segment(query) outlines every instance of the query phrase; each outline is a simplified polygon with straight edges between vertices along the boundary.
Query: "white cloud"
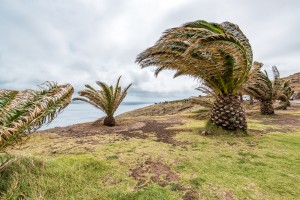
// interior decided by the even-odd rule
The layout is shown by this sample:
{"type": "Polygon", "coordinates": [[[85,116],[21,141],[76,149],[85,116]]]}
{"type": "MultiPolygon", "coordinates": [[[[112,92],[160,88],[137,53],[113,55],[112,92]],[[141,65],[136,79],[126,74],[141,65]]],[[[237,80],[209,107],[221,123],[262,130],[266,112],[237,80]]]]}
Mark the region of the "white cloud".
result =
{"type": "Polygon", "coordinates": [[[97,80],[114,83],[119,75],[123,75],[122,84],[134,83],[130,94],[140,99],[150,96],[180,98],[199,94],[194,89],[198,82],[188,77],[173,79],[173,72],[163,72],[155,79],[152,68],[142,69],[134,63],[136,55],[154,43],[165,29],[180,25],[185,22],[200,19],[217,22],[230,21],[238,24],[244,33],[248,36],[253,48],[255,58],[268,66],[277,65],[285,76],[299,71],[300,61],[299,57],[300,49],[300,39],[296,33],[300,31],[297,25],[300,18],[298,1],[283,1],[279,0],[270,2],[256,1],[245,1],[231,0],[227,1],[191,0],[133,0],[129,1],[113,0],[94,1],[90,0],[62,1],[15,1],[5,0],[1,2],[0,15],[0,88],[15,89],[33,88],[37,85],[47,80],[52,80],[61,83],[67,82],[73,84],[76,90],[84,89],[84,84],[93,84],[97,80]]]}

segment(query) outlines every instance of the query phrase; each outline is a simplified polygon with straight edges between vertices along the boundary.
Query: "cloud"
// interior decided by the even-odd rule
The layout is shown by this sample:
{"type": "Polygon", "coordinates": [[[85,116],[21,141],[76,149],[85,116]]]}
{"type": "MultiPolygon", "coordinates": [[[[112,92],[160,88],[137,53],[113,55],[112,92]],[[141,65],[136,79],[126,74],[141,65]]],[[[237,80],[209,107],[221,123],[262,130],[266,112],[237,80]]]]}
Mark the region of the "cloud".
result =
{"type": "Polygon", "coordinates": [[[300,38],[296,36],[300,29],[297,25],[300,18],[298,1],[289,1],[289,3],[279,0],[270,2],[264,1],[245,1],[231,0],[227,1],[215,0],[163,0],[133,0],[129,1],[113,0],[94,1],[90,0],[62,1],[13,1],[5,0],[0,5],[0,88],[13,89],[35,88],[36,85],[48,80],[52,80],[61,83],[67,82],[73,84],[77,91],[83,89],[85,84],[93,85],[96,80],[101,80],[113,84],[119,75],[123,75],[122,84],[134,83],[129,93],[134,98],[138,99],[149,98],[182,98],[199,94],[193,89],[198,85],[197,81],[188,77],[172,78],[173,72],[167,71],[161,73],[156,79],[153,74],[153,68],[142,69],[134,62],[137,54],[155,43],[165,29],[180,25],[186,22],[201,19],[217,22],[230,21],[239,25],[242,30],[248,37],[252,45],[255,59],[264,63],[267,69],[273,65],[277,65],[283,76],[291,74],[299,71],[300,61],[299,57],[300,49],[300,38]]]}

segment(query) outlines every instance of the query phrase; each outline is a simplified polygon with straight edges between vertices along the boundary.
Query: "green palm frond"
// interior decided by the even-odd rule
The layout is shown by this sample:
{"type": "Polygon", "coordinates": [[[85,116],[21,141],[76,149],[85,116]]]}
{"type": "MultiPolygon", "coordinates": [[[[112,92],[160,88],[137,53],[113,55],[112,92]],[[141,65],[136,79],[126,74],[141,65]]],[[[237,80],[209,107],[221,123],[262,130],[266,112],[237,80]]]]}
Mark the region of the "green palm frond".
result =
{"type": "Polygon", "coordinates": [[[0,92],[0,107],[1,111],[5,110],[5,109],[10,103],[18,93],[18,91],[14,91],[4,90],[0,92]]]}
{"type": "Polygon", "coordinates": [[[114,106],[113,113],[116,111],[119,106],[126,96],[127,94],[128,89],[131,87],[132,83],[130,84],[122,91],[120,86],[118,90],[118,95],[116,95],[116,106],[114,106]]]}
{"type": "Polygon", "coordinates": [[[211,23],[199,20],[200,21],[190,22],[183,25],[183,26],[166,30],[160,39],[151,47],[140,53],[137,57],[136,62],[140,64],[142,68],[152,66],[157,66],[155,73],[156,77],[162,70],[176,70],[174,77],[185,75],[200,79],[217,94],[237,94],[241,89],[243,84],[248,78],[252,63],[252,52],[251,47],[247,39],[237,25],[227,22],[221,24],[211,23]]]}
{"type": "Polygon", "coordinates": [[[75,98],[72,100],[78,100],[86,102],[94,106],[104,112],[109,116],[113,116],[115,112],[125,97],[126,97],[128,89],[130,88],[132,84],[129,84],[124,90],[119,86],[121,77],[120,75],[115,86],[116,87],[110,86],[109,86],[105,83],[100,81],[96,81],[97,85],[99,85],[101,89],[102,90],[97,90],[91,86],[90,85],[86,85],[87,89],[78,92],[81,97],[75,98]]]}
{"type": "Polygon", "coordinates": [[[0,150],[22,139],[22,136],[26,135],[29,132],[34,131],[41,127],[44,124],[48,124],[70,103],[72,94],[73,94],[74,90],[72,86],[68,84],[62,85],[58,85],[54,83],[46,82],[45,84],[41,85],[38,91],[27,90],[23,91],[6,91],[4,90],[0,91],[1,102],[7,102],[1,104],[0,111],[1,115],[0,120],[0,150]]]}

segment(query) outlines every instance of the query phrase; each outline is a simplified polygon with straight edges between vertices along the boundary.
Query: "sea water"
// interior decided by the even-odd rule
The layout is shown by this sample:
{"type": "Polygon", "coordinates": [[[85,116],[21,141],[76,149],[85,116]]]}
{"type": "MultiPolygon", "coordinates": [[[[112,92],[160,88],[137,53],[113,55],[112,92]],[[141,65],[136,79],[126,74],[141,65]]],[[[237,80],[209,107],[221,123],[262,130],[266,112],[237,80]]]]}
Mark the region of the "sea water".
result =
{"type": "MultiPolygon", "coordinates": [[[[43,130],[55,127],[61,127],[79,123],[90,122],[94,121],[100,118],[105,116],[105,113],[91,105],[83,102],[72,102],[68,107],[64,109],[62,113],[60,113],[49,125],[45,125],[39,130],[43,130]]],[[[153,104],[152,102],[123,102],[116,111],[115,116],[123,113],[126,112],[147,106],[153,104]]]]}

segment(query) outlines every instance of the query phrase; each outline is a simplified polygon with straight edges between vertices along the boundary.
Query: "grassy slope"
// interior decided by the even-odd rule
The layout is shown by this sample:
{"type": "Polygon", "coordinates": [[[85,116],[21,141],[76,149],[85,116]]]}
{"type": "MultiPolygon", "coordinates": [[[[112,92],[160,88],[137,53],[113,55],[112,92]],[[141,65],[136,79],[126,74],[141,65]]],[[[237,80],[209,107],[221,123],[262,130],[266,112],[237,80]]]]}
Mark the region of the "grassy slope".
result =
{"type": "MultiPolygon", "coordinates": [[[[0,191],[5,191],[2,195],[8,199],[14,199],[21,197],[28,199],[179,199],[183,198],[216,199],[296,199],[300,197],[300,128],[296,126],[288,126],[288,133],[280,133],[286,129],[279,125],[272,125],[268,122],[275,117],[260,117],[255,113],[250,115],[249,126],[251,136],[243,137],[236,137],[223,135],[215,136],[201,136],[200,131],[204,129],[206,121],[189,118],[192,114],[180,115],[186,122],[182,125],[168,128],[179,131],[174,139],[183,142],[182,145],[174,146],[170,144],[156,141],[155,134],[149,133],[150,137],[142,139],[132,137],[128,140],[122,140],[118,134],[88,136],[80,138],[66,137],[61,137],[53,133],[34,134],[25,144],[10,150],[20,158],[0,174],[0,191]],[[139,181],[130,176],[132,169],[145,165],[148,160],[170,166],[170,172],[179,178],[161,187],[153,178],[153,171],[145,172],[141,178],[143,184],[137,187],[139,181]],[[260,131],[268,134],[255,134],[260,131]]],[[[277,118],[283,119],[292,116],[300,118],[300,110],[280,112],[277,118]]],[[[163,174],[159,177],[162,181],[167,178],[168,174],[163,174]]],[[[138,118],[131,117],[133,121],[138,118]]],[[[162,120],[169,117],[165,116],[162,120]]]]}

